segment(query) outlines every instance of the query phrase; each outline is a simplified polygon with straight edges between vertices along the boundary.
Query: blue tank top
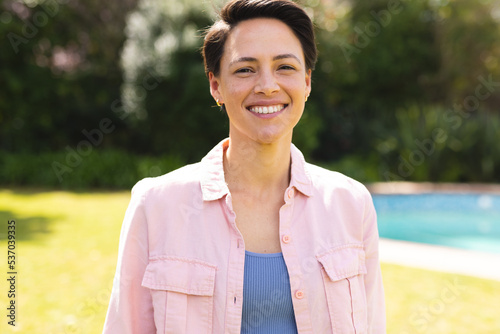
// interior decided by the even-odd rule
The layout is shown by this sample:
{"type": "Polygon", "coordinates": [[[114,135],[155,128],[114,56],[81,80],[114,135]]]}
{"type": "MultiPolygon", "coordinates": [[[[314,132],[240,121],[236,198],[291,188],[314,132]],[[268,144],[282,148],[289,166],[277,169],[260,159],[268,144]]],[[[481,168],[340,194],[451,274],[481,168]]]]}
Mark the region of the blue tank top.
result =
{"type": "Polygon", "coordinates": [[[243,304],[241,334],[290,334],[298,333],[294,314],[288,273],[282,253],[264,254],[246,251],[244,270],[243,304]]]}

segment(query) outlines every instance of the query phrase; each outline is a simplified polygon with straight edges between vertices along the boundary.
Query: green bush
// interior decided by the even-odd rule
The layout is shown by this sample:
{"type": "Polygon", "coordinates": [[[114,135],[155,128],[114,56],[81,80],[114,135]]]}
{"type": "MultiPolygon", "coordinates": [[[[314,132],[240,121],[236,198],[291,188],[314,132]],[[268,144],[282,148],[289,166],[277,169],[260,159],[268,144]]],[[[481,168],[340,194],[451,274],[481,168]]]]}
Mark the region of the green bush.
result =
{"type": "MultiPolygon", "coordinates": [[[[63,150],[66,145],[75,145],[82,139],[78,136],[83,129],[94,128],[103,117],[116,119],[111,108],[112,101],[120,97],[121,71],[118,59],[125,36],[124,31],[126,12],[135,7],[136,0],[85,1],[71,0],[52,0],[48,1],[0,1],[0,34],[2,41],[0,52],[0,150],[11,152],[40,152],[54,150],[63,150]]],[[[114,136],[107,139],[115,148],[127,138],[123,131],[116,131],[114,136]]]]}
{"type": "Polygon", "coordinates": [[[379,157],[375,154],[365,156],[359,155],[353,155],[345,156],[341,159],[337,161],[326,163],[318,163],[320,166],[329,170],[339,172],[363,183],[371,183],[380,181],[379,171],[377,167],[379,163],[379,157]]]}
{"type": "Polygon", "coordinates": [[[115,150],[93,150],[90,154],[83,156],[72,151],[58,152],[48,152],[40,154],[17,154],[5,152],[0,152],[0,186],[4,187],[25,186],[64,189],[129,189],[138,181],[145,177],[160,176],[181,166],[185,163],[175,156],[158,156],[154,157],[133,155],[123,151],[115,150]]]}
{"type": "Polygon", "coordinates": [[[484,111],[468,112],[462,109],[453,109],[436,106],[421,106],[414,106],[399,109],[396,114],[398,125],[395,129],[382,133],[373,141],[380,158],[378,162],[381,180],[386,181],[400,180],[444,182],[500,182],[500,149],[498,145],[498,131],[500,124],[500,115],[484,111]]]}

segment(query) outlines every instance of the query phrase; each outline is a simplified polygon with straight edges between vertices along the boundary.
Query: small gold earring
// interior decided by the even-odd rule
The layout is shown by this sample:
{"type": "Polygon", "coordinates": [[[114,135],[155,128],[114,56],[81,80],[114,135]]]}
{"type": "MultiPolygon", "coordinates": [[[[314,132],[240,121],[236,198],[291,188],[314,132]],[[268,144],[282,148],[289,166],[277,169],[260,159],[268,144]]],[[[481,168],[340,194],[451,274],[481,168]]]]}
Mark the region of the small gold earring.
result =
{"type": "Polygon", "coordinates": [[[306,95],[305,100],[306,103],[308,101],[308,97],[310,96],[306,95]]]}
{"type": "Polygon", "coordinates": [[[220,107],[224,104],[222,102],[221,104],[217,98],[216,102],[218,107],[220,107]]]}

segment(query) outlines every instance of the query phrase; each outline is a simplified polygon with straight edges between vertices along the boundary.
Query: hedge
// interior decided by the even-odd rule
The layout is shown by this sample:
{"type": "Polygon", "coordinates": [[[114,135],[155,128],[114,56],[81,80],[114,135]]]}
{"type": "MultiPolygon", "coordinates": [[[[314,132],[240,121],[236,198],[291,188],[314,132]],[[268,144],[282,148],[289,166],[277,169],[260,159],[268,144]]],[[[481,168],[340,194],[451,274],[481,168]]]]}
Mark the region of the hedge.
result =
{"type": "Polygon", "coordinates": [[[101,188],[110,189],[129,189],[139,180],[145,177],[157,176],[173,170],[185,164],[179,158],[167,155],[154,157],[134,155],[124,151],[114,150],[94,150],[87,153],[83,150],[78,151],[68,147],[64,152],[46,152],[41,154],[0,152],[0,187],[13,187],[22,186],[80,190],[101,188]]]}

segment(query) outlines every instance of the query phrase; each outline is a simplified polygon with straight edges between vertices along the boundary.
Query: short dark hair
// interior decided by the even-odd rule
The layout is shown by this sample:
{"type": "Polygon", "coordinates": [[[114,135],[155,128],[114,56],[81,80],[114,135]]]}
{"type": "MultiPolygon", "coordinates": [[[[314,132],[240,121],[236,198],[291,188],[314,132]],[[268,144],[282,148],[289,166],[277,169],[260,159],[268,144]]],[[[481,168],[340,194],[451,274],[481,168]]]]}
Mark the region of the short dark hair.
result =
{"type": "Polygon", "coordinates": [[[257,18],[272,18],[280,20],[289,27],[300,41],[304,55],[306,68],[313,70],[317,59],[317,51],[314,32],[314,28],[311,20],[307,14],[301,7],[291,0],[232,0],[223,7],[219,15],[220,19],[213,24],[206,32],[202,49],[206,76],[211,72],[216,76],[220,73],[220,63],[224,50],[225,43],[232,29],[239,23],[246,20],[257,18]]]}

